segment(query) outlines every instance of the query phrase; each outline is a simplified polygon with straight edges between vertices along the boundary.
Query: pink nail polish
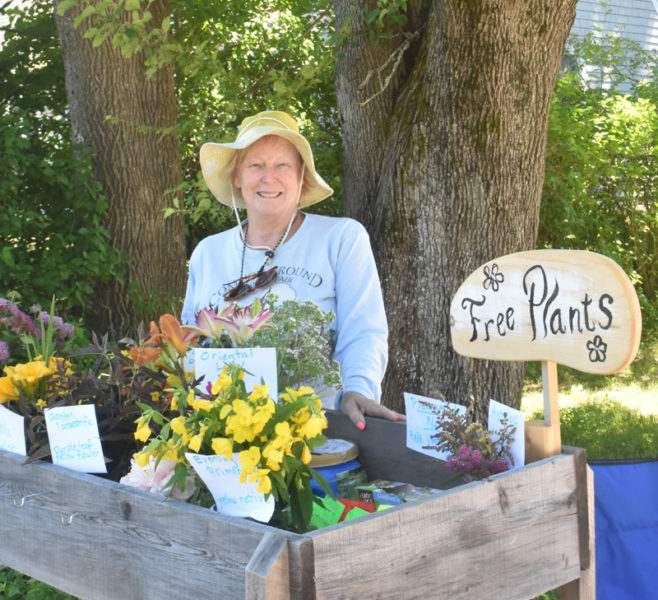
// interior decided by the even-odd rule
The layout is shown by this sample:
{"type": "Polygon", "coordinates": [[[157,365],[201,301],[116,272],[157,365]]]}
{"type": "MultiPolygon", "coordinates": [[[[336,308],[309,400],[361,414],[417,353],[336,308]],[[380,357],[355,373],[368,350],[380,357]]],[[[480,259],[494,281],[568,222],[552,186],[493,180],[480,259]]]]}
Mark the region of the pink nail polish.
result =
{"type": "Polygon", "coordinates": [[[365,423],[360,421],[356,425],[359,430],[364,430],[365,428],[365,423]]]}

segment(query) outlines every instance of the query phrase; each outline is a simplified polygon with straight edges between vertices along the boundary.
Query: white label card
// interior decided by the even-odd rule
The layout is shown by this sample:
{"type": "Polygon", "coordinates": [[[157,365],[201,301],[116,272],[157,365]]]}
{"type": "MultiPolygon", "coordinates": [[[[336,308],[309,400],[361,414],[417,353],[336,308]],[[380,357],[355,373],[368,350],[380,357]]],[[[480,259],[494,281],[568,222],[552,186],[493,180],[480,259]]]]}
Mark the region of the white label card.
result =
{"type": "Polygon", "coordinates": [[[435,445],[437,441],[431,437],[437,433],[436,422],[438,417],[433,410],[421,402],[428,403],[440,412],[448,406],[462,415],[466,413],[466,407],[457,404],[447,403],[441,400],[417,395],[405,392],[404,395],[405,403],[407,435],[406,444],[408,448],[441,460],[446,460],[450,453],[425,448],[425,446],[435,445]]]}
{"type": "Polygon", "coordinates": [[[236,364],[245,369],[244,381],[247,391],[252,391],[255,385],[261,385],[261,378],[269,388],[270,395],[274,400],[278,398],[276,348],[260,348],[251,348],[222,349],[216,348],[194,348],[194,366],[196,377],[205,376],[199,387],[205,392],[208,384],[214,383],[218,378],[224,365],[236,364]]]}
{"type": "Polygon", "coordinates": [[[107,473],[103,454],[94,405],[81,405],[79,406],[58,407],[44,410],[53,463],[79,472],[96,473],[107,473]]]}
{"type": "Polygon", "coordinates": [[[17,414],[10,410],[0,405],[0,448],[20,455],[27,456],[26,442],[24,432],[24,419],[22,415],[17,414]]]}
{"type": "Polygon", "coordinates": [[[525,416],[523,412],[491,399],[489,405],[488,422],[489,424],[488,429],[494,433],[502,429],[501,421],[506,414],[509,423],[517,428],[514,434],[514,440],[511,446],[512,462],[511,468],[519,467],[524,465],[525,457],[525,416]]]}
{"type": "Polygon", "coordinates": [[[239,479],[241,471],[241,464],[239,460],[239,453],[234,453],[232,460],[220,455],[203,455],[186,453],[187,459],[209,489],[215,501],[217,512],[228,515],[242,517],[250,517],[261,522],[268,522],[274,512],[275,502],[272,494],[266,501],[264,494],[257,492],[257,483],[241,483],[239,479]]]}

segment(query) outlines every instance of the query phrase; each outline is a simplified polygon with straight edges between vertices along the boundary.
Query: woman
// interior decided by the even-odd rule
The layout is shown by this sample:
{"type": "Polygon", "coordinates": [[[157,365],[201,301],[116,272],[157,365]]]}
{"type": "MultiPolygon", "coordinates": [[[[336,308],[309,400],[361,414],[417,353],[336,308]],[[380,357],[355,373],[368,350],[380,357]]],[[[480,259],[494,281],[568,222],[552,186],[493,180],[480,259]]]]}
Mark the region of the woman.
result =
{"type": "Polygon", "coordinates": [[[405,418],[379,404],[382,382],[387,360],[387,326],[378,276],[367,234],[362,226],[352,219],[305,214],[300,209],[326,199],[333,191],[316,172],[311,148],[292,117],[283,112],[267,111],[244,119],[234,143],[207,143],[201,148],[200,161],[205,183],[220,202],[235,209],[238,227],[208,237],[200,242],[190,258],[188,285],[182,315],[183,324],[194,324],[197,312],[209,306],[218,307],[237,301],[251,302],[255,293],[270,290],[281,300],[314,301],[322,311],[336,314],[336,341],[335,358],[339,363],[345,391],[323,401],[325,408],[340,408],[360,430],[365,427],[365,414],[399,421],[405,418]],[[246,208],[247,219],[240,223],[237,208],[246,208]]]}

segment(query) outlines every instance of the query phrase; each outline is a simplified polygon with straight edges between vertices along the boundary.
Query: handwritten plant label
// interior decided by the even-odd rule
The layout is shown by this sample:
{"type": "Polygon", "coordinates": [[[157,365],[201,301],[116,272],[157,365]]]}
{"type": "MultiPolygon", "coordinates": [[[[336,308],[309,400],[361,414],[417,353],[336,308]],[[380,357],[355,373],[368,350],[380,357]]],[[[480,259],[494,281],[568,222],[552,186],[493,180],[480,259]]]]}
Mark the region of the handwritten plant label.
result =
{"type": "Polygon", "coordinates": [[[574,250],[536,250],[503,256],[481,266],[464,281],[453,298],[450,311],[452,344],[457,353],[467,356],[492,360],[551,361],[591,373],[608,374],[621,370],[633,360],[639,346],[641,331],[641,316],[638,299],[630,279],[614,261],[597,253],[574,250]]]}
{"type": "Polygon", "coordinates": [[[241,464],[239,460],[239,453],[234,453],[231,460],[219,455],[202,455],[190,453],[186,453],[187,459],[206,485],[214,498],[217,512],[228,515],[242,517],[250,517],[262,522],[268,522],[274,512],[275,502],[272,494],[266,501],[264,494],[257,492],[257,483],[241,483],[239,479],[241,471],[241,464]]]}
{"type": "Polygon", "coordinates": [[[22,415],[17,414],[10,410],[0,405],[0,449],[6,450],[20,455],[27,456],[26,442],[24,431],[24,419],[22,415]]]}
{"type": "MultiPolygon", "coordinates": [[[[511,468],[523,466],[525,461],[525,415],[522,411],[514,409],[490,398],[488,417],[488,429],[493,432],[501,431],[503,427],[501,421],[506,415],[508,423],[517,428],[514,434],[514,439],[511,446],[512,462],[511,468]]],[[[497,439],[494,434],[493,439],[497,439]]]]}
{"type": "Polygon", "coordinates": [[[437,433],[436,424],[437,416],[430,407],[426,406],[422,402],[428,403],[440,411],[448,406],[462,415],[466,413],[466,406],[445,402],[441,400],[404,392],[406,418],[406,444],[408,448],[441,460],[447,460],[449,453],[432,449],[424,448],[436,444],[436,440],[432,439],[432,435],[437,433]]]}
{"type": "Polygon", "coordinates": [[[208,383],[214,383],[218,378],[224,365],[231,364],[236,364],[245,369],[244,381],[247,391],[253,390],[254,385],[261,385],[261,379],[270,387],[270,394],[275,400],[278,395],[276,350],[272,348],[255,348],[220,349],[216,348],[194,348],[194,363],[196,377],[205,376],[200,388],[205,390],[208,383]]]}
{"type": "Polygon", "coordinates": [[[58,407],[44,410],[47,429],[53,463],[81,472],[94,473],[107,473],[96,417],[94,405],[81,405],[79,406],[58,407]]]}

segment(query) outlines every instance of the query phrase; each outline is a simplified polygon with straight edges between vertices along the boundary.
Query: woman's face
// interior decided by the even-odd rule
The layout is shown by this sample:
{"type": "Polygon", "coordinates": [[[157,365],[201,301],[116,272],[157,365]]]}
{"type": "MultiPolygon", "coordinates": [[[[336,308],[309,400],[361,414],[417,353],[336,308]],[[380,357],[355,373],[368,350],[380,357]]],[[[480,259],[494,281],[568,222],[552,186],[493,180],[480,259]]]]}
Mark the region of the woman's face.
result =
{"type": "Polygon", "coordinates": [[[234,186],[240,189],[250,216],[273,217],[287,218],[295,212],[301,180],[301,158],[294,145],[282,137],[270,135],[259,139],[246,149],[239,160],[233,181],[234,186]]]}

